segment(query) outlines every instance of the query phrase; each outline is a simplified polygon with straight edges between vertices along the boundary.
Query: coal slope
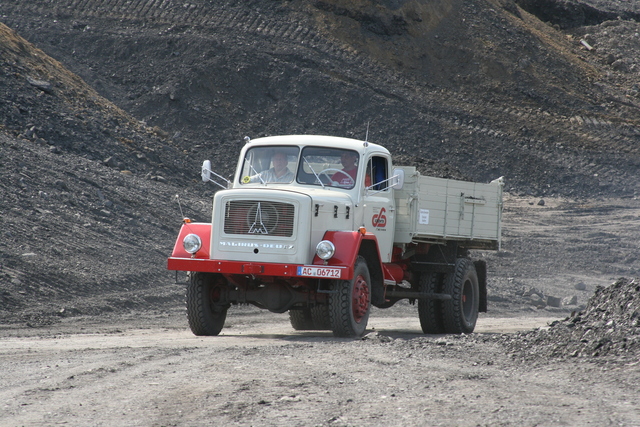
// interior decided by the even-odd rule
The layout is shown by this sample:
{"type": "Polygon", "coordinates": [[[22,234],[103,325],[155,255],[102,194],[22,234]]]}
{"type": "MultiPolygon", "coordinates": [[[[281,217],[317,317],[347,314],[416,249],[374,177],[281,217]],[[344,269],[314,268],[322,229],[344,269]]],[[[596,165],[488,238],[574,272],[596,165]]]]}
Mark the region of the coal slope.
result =
{"type": "Polygon", "coordinates": [[[505,175],[508,190],[516,194],[542,196],[635,196],[640,188],[636,172],[640,164],[640,97],[636,83],[640,74],[637,10],[627,2],[572,1],[448,0],[406,2],[363,0],[272,1],[114,2],[110,0],[62,0],[55,2],[2,1],[0,19],[82,77],[101,94],[148,125],[160,129],[183,150],[188,163],[197,164],[205,158],[214,158],[223,175],[230,176],[243,136],[308,133],[363,137],[369,124],[369,139],[389,147],[398,163],[415,165],[425,174],[486,182],[505,175]]]}
{"type": "Polygon", "coordinates": [[[209,206],[202,203],[211,194],[185,174],[189,169],[180,150],[158,130],[144,125],[99,95],[79,78],[5,26],[0,23],[0,91],[2,98],[0,107],[0,323],[26,323],[33,326],[47,324],[69,315],[102,313],[140,308],[149,309],[180,297],[164,267],[183,214],[176,201],[176,194],[182,200],[184,214],[203,221],[210,215],[209,206]]]}

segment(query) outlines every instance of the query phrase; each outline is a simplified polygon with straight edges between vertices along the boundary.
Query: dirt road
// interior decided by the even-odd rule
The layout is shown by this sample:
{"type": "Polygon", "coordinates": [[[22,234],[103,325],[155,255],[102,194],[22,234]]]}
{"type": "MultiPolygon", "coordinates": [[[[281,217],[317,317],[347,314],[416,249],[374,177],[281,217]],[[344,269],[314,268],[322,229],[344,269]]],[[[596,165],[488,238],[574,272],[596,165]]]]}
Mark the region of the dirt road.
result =
{"type": "Polygon", "coordinates": [[[244,307],[234,312],[220,337],[195,337],[187,330],[181,309],[168,314],[139,314],[100,323],[88,318],[70,318],[54,329],[26,330],[7,329],[0,331],[0,360],[4,370],[0,382],[0,425],[11,425],[339,425],[639,425],[640,417],[636,399],[640,388],[639,366],[597,367],[591,362],[553,362],[528,365],[509,356],[499,342],[502,333],[545,326],[551,319],[544,317],[480,318],[476,334],[468,336],[421,335],[418,320],[408,307],[399,307],[385,317],[379,312],[370,322],[371,333],[363,340],[336,339],[328,332],[293,332],[286,317],[244,307]]]}
{"type": "Polygon", "coordinates": [[[169,278],[152,288],[133,288],[122,294],[94,293],[66,302],[31,299],[25,315],[0,325],[0,425],[142,425],[147,426],[190,425],[404,425],[640,425],[637,397],[640,393],[640,363],[635,359],[584,357],[553,358],[543,352],[527,357],[526,336],[506,346],[505,334],[544,326],[553,318],[563,318],[584,305],[597,286],[611,284],[616,276],[637,274],[638,200],[627,199],[575,202],[547,198],[543,206],[536,201],[510,197],[505,202],[503,251],[496,254],[483,254],[491,268],[490,316],[481,315],[475,334],[465,336],[421,334],[415,306],[399,304],[387,310],[373,310],[366,340],[335,339],[329,332],[294,332],[286,314],[278,315],[247,307],[233,307],[220,337],[196,338],[188,329],[181,300],[183,285],[169,284],[169,278]],[[577,303],[560,308],[536,308],[525,292],[530,286],[549,296],[568,298],[576,295],[577,303]],[[113,311],[113,301],[123,308],[113,311]],[[576,287],[583,280],[585,291],[576,287]]]}

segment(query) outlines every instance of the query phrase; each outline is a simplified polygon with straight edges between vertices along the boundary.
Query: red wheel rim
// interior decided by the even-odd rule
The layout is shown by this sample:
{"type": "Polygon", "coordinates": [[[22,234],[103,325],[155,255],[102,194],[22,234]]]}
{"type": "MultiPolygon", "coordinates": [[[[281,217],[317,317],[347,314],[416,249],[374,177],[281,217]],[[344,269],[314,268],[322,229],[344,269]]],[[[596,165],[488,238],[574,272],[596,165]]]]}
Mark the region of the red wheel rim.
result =
{"type": "Polygon", "coordinates": [[[360,274],[354,281],[352,300],[352,310],[354,319],[356,323],[360,323],[367,313],[369,306],[369,289],[365,280],[360,274]]]}

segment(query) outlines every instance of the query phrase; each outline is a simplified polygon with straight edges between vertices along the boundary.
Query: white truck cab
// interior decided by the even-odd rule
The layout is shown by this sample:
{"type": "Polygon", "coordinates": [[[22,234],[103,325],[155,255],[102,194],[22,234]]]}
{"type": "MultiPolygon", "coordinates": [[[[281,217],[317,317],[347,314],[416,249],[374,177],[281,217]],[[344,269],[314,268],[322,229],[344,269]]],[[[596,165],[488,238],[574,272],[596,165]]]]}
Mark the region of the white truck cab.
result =
{"type": "MultiPolygon", "coordinates": [[[[320,136],[285,136],[264,138],[248,142],[242,150],[232,188],[245,190],[252,189],[274,189],[303,194],[312,199],[312,217],[318,219],[312,221],[311,231],[315,238],[310,239],[312,253],[315,249],[315,245],[327,229],[356,230],[363,226],[376,235],[384,262],[390,262],[393,242],[395,202],[391,188],[401,186],[400,175],[392,175],[390,154],[385,148],[379,145],[351,139],[320,136]]],[[[256,234],[265,230],[257,225],[250,232],[256,234]]]]}

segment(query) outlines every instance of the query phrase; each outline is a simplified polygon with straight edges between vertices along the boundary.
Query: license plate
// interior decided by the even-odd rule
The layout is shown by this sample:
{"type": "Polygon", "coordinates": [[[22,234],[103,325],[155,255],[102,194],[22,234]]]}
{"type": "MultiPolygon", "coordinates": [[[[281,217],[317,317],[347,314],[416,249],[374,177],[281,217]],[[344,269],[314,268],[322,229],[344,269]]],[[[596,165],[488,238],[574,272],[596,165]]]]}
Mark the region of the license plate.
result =
{"type": "Polygon", "coordinates": [[[340,278],[341,272],[341,268],[319,267],[303,266],[299,266],[297,272],[298,276],[318,277],[327,278],[340,278]]]}

